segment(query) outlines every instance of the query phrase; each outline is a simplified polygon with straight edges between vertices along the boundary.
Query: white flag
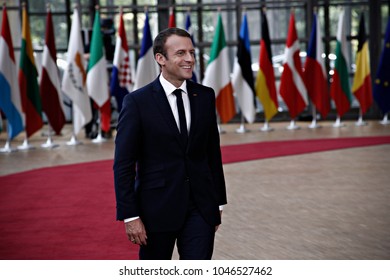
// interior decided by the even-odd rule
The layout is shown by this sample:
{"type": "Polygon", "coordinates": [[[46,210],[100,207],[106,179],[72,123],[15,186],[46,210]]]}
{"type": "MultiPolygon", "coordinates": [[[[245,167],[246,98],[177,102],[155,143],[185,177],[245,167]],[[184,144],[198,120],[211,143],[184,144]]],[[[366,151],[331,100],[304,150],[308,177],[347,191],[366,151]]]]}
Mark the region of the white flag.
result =
{"type": "Polygon", "coordinates": [[[84,52],[81,35],[80,21],[77,9],[74,9],[71,31],[68,48],[67,59],[68,64],[63,76],[62,85],[62,89],[67,96],[73,101],[73,121],[74,133],[76,136],[84,125],[91,121],[92,115],[90,101],[86,88],[86,72],[85,67],[86,65],[84,57],[84,52]]]}

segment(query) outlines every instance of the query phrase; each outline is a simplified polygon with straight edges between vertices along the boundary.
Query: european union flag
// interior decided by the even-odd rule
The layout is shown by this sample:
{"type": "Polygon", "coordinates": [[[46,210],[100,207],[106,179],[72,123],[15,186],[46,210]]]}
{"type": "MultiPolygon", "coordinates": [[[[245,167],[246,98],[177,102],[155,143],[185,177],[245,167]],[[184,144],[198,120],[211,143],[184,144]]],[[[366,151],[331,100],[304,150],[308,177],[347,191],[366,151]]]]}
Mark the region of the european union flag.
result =
{"type": "Polygon", "coordinates": [[[381,56],[374,83],[373,94],[375,100],[383,114],[389,113],[390,109],[390,17],[387,24],[384,46],[381,56]]]}

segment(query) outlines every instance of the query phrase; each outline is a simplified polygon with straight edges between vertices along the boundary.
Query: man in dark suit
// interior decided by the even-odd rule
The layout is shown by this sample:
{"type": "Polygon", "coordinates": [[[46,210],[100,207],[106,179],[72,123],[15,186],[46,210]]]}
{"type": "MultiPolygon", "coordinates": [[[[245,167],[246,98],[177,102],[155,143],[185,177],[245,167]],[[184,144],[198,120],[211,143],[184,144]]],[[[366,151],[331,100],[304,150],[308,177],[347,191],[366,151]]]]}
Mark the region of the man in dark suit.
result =
{"type": "Polygon", "coordinates": [[[155,81],[129,94],[125,97],[118,121],[114,165],[115,188],[117,205],[117,220],[125,220],[125,226],[128,237],[133,243],[140,245],[139,259],[171,259],[174,247],[176,242],[180,259],[211,259],[214,245],[215,232],[221,222],[222,206],[227,203],[225,183],[221,159],[220,144],[215,107],[215,94],[212,89],[190,81],[195,61],[195,52],[190,36],[186,31],[176,28],[169,28],[159,33],[154,42],[153,49],[155,58],[162,71],[155,81]]]}

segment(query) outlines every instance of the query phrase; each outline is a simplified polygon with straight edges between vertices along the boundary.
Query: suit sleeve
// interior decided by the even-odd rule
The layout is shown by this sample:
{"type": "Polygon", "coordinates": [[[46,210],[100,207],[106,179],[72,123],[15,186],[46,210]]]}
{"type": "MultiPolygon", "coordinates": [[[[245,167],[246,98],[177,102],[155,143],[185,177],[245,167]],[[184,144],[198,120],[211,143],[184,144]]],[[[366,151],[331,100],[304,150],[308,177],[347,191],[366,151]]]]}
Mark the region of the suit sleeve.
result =
{"type": "Polygon", "coordinates": [[[123,101],[123,106],[118,119],[117,132],[115,142],[114,171],[114,179],[116,199],[117,220],[122,220],[133,217],[139,216],[139,212],[136,201],[135,187],[136,167],[140,142],[140,121],[139,110],[132,94],[128,94],[123,101]]]}
{"type": "Polygon", "coordinates": [[[213,90],[211,90],[210,98],[211,100],[211,104],[210,113],[211,117],[210,134],[208,146],[208,151],[209,165],[212,171],[214,183],[217,189],[218,199],[219,205],[223,205],[227,204],[227,198],[225,182],[223,168],[222,163],[222,159],[220,145],[220,140],[216,114],[215,98],[215,94],[213,90]]]}

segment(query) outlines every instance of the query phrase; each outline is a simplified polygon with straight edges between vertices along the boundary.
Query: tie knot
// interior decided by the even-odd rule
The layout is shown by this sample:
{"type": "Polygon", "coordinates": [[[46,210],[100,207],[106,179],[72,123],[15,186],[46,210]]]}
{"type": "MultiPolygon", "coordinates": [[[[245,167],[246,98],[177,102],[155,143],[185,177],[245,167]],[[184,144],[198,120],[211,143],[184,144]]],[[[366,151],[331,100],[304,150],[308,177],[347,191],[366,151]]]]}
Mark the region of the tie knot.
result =
{"type": "Polygon", "coordinates": [[[181,89],[177,89],[173,91],[173,94],[177,97],[181,97],[182,95],[182,90],[181,89]]]}

